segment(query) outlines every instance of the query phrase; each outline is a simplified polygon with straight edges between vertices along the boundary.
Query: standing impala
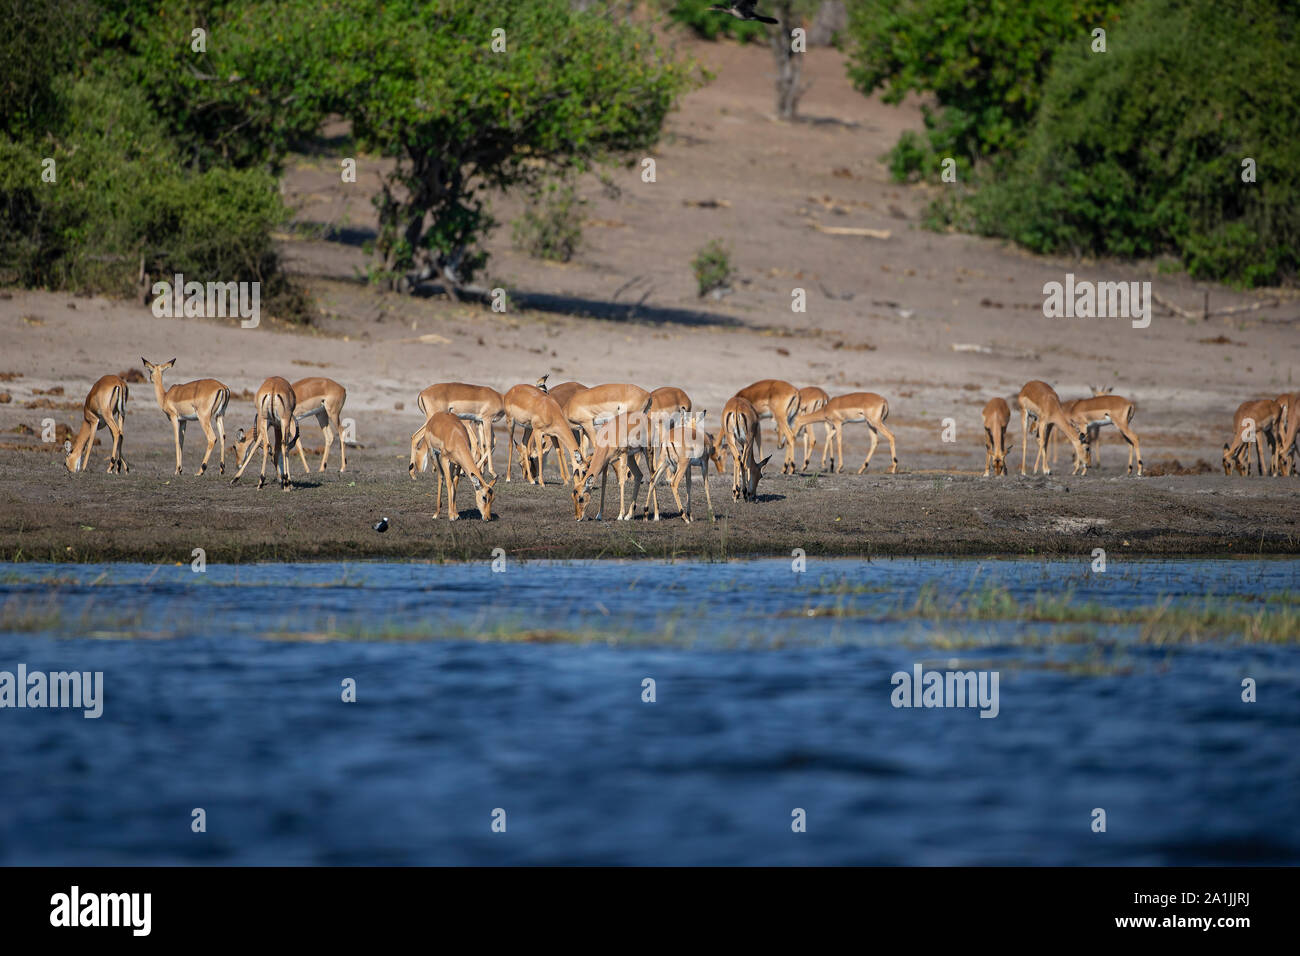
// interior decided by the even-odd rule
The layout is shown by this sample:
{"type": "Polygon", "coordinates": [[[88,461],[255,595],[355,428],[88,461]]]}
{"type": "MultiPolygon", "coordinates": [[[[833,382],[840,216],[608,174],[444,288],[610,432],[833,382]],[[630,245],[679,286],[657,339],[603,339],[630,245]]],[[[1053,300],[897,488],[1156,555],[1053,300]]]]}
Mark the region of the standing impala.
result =
{"type": "Polygon", "coordinates": [[[225,462],[225,447],[224,416],[229,400],[229,388],[215,379],[202,379],[175,385],[164,391],[162,379],[164,371],[174,366],[176,358],[165,363],[155,364],[142,358],[142,363],[151,376],[158,405],[173,426],[176,457],[175,475],[182,474],[182,454],[187,421],[198,421],[207,439],[206,452],[196,475],[205,474],[214,445],[220,444],[220,474],[224,474],[225,462]]]}
{"type": "Polygon", "coordinates": [[[417,406],[427,420],[435,412],[445,412],[454,405],[457,417],[477,423],[479,432],[480,468],[485,467],[493,473],[494,435],[493,424],[504,416],[503,395],[489,387],[455,382],[432,384],[422,391],[417,398],[417,406]]]}
{"type": "MultiPolygon", "coordinates": [[[[297,401],[295,419],[300,422],[310,417],[314,417],[323,431],[325,445],[318,471],[326,471],[330,451],[336,431],[339,437],[340,473],[346,471],[346,448],[340,416],[346,397],[346,390],[341,384],[327,377],[309,377],[293,383],[292,388],[297,401]]],[[[310,472],[303,446],[300,441],[298,447],[304,470],[310,472]]]]}
{"type": "Polygon", "coordinates": [[[1093,463],[1091,450],[1095,441],[1099,444],[1100,426],[1108,422],[1115,426],[1130,447],[1127,474],[1132,474],[1135,454],[1137,461],[1137,473],[1139,477],[1143,475],[1143,465],[1137,436],[1130,426],[1136,410],[1135,403],[1123,397],[1111,394],[1109,389],[1101,393],[1094,387],[1094,397],[1076,400],[1063,410],[1070,419],[1084,425],[1088,439],[1085,446],[1088,456],[1087,461],[1075,459],[1073,473],[1086,473],[1086,468],[1093,463]]]}
{"type": "MultiPolygon", "coordinates": [[[[863,464],[856,473],[863,474],[867,469],[882,433],[890,444],[891,464],[889,473],[896,473],[898,462],[894,435],[884,424],[889,412],[888,403],[878,393],[858,392],[832,398],[820,410],[796,417],[796,427],[810,426],[823,421],[832,429],[838,451],[838,458],[832,456],[831,469],[843,473],[843,456],[842,439],[843,425],[850,423],[867,423],[871,433],[871,444],[863,464]]],[[[821,464],[825,467],[826,453],[831,450],[831,441],[828,437],[821,464]]]]}
{"type": "Polygon", "coordinates": [[[994,476],[1004,476],[1007,472],[1005,460],[1007,450],[1006,433],[1010,419],[1010,410],[1007,402],[999,397],[990,400],[985,406],[982,412],[982,418],[986,447],[986,468],[982,476],[989,477],[991,464],[994,476]]]}
{"type": "Polygon", "coordinates": [[[435,458],[435,465],[438,469],[438,484],[434,520],[438,517],[441,510],[442,487],[445,481],[448,493],[448,518],[453,521],[460,519],[455,502],[460,473],[468,475],[473,486],[476,504],[482,520],[490,522],[496,477],[488,482],[480,470],[477,457],[471,445],[469,429],[459,416],[450,412],[436,412],[429,417],[423,429],[423,441],[428,450],[435,458]]]}
{"type": "Polygon", "coordinates": [[[235,456],[239,466],[231,484],[237,484],[259,443],[263,451],[262,465],[258,488],[264,487],[267,457],[271,442],[271,434],[274,433],[274,458],[282,490],[289,490],[291,486],[289,467],[290,452],[299,439],[299,431],[295,417],[296,398],[290,383],[282,377],[273,376],[266,379],[257,391],[255,398],[255,417],[251,434],[241,429],[236,437],[235,456]]]}
{"type": "MultiPolygon", "coordinates": [[[[1071,442],[1077,457],[1084,462],[1082,474],[1087,474],[1087,457],[1082,443],[1086,437],[1084,424],[1068,418],[1061,406],[1058,394],[1052,387],[1039,380],[1029,381],[1016,396],[1022,412],[1022,460],[1020,475],[1026,475],[1028,437],[1030,433],[1029,418],[1033,418],[1037,424],[1037,443],[1044,474],[1049,476],[1050,468],[1046,454],[1046,443],[1053,428],[1061,428],[1071,442]]],[[[1035,470],[1039,467],[1036,459],[1035,470]]]]}
{"type": "Polygon", "coordinates": [[[799,411],[799,391],[786,381],[768,379],[756,382],[738,392],[737,396],[746,399],[754,408],[761,418],[773,418],[777,429],[779,446],[785,448],[785,459],[783,465],[783,474],[796,472],[794,460],[794,435],[793,426],[799,411]]]}
{"type": "Polygon", "coordinates": [[[1277,397],[1276,401],[1282,411],[1278,427],[1281,438],[1277,448],[1275,474],[1293,474],[1295,470],[1295,457],[1297,453],[1297,436],[1300,431],[1300,391],[1277,397]]]}
{"type": "MultiPolygon", "coordinates": [[[[647,474],[654,475],[650,464],[649,449],[652,441],[650,420],[643,410],[606,419],[593,439],[594,452],[586,467],[574,467],[574,498],[576,519],[582,520],[593,488],[596,475],[601,477],[601,502],[595,520],[602,520],[608,469],[611,463],[621,462],[624,467],[616,468],[620,486],[620,506],[618,520],[630,520],[634,517],[636,504],[643,475],[635,460],[639,453],[646,461],[647,474]],[[630,503],[625,507],[625,483],[628,472],[633,475],[634,485],[630,503]]],[[[645,510],[648,514],[649,501],[654,498],[655,520],[660,516],[655,485],[651,482],[645,510]]]]}
{"type": "MultiPolygon", "coordinates": [[[[718,461],[713,439],[700,424],[708,414],[705,410],[692,414],[668,430],[661,448],[661,455],[657,469],[651,480],[651,491],[660,475],[667,471],[671,472],[670,487],[684,522],[692,522],[692,501],[691,466],[699,467],[701,473],[711,520],[716,520],[712,506],[708,480],[708,468],[710,460],[718,461]],[[683,509],[679,488],[684,477],[686,486],[686,504],[683,509]]],[[[649,491],[644,510],[648,511],[650,496],[649,491]]]]}
{"type": "Polygon", "coordinates": [[[129,467],[123,457],[124,427],[128,394],[128,384],[118,375],[104,375],[92,386],[83,405],[83,421],[76,438],[65,460],[65,468],[72,474],[85,470],[88,463],[96,431],[108,427],[114,439],[108,460],[107,473],[129,472],[129,467]]]}
{"type": "Polygon", "coordinates": [[[509,389],[504,396],[505,416],[509,424],[509,443],[506,480],[510,480],[511,456],[518,448],[521,470],[528,482],[544,484],[542,451],[544,439],[551,439],[568,455],[570,464],[575,471],[581,468],[582,456],[570,424],[559,404],[550,395],[534,385],[520,384],[509,389]],[[534,449],[537,454],[537,476],[531,475],[531,462],[534,449]],[[522,426],[521,443],[516,444],[514,434],[516,425],[522,426]]]}
{"type": "Polygon", "coordinates": [[[722,431],[730,449],[733,465],[733,496],[734,500],[756,501],[758,483],[762,475],[762,471],[770,459],[770,455],[760,461],[755,460],[760,451],[759,424],[759,413],[747,399],[737,395],[728,400],[724,408],[722,418],[722,431]]]}
{"type": "MultiPolygon", "coordinates": [[[[569,399],[578,392],[587,390],[587,386],[575,381],[569,381],[545,390],[560,408],[564,409],[569,399]]],[[[547,452],[554,449],[557,453],[556,458],[562,482],[567,482],[570,476],[568,468],[558,440],[554,438],[543,438],[538,456],[543,465],[547,452]]],[[[582,435],[580,431],[571,427],[571,431],[581,448],[582,435]]],[[[585,455],[590,449],[582,449],[585,455]]]]}
{"type": "Polygon", "coordinates": [[[1254,446],[1257,463],[1261,476],[1269,475],[1269,468],[1264,463],[1260,450],[1260,438],[1266,438],[1271,445],[1270,460],[1276,457],[1276,447],[1278,440],[1276,434],[1277,421],[1281,415],[1281,406],[1273,400],[1262,399],[1243,402],[1234,413],[1233,438],[1231,444],[1224,444],[1223,465],[1225,475],[1230,475],[1234,470],[1247,477],[1250,473],[1250,446],[1254,446]]]}
{"type": "MultiPolygon", "coordinates": [[[[829,394],[819,387],[811,386],[799,389],[798,394],[799,398],[798,415],[804,415],[821,410],[829,400],[829,394]]],[[[793,430],[796,438],[803,432],[804,444],[804,458],[801,471],[807,471],[812,451],[817,445],[814,429],[810,424],[793,430]]],[[[825,440],[828,446],[833,432],[832,425],[825,423],[825,440]]]]}

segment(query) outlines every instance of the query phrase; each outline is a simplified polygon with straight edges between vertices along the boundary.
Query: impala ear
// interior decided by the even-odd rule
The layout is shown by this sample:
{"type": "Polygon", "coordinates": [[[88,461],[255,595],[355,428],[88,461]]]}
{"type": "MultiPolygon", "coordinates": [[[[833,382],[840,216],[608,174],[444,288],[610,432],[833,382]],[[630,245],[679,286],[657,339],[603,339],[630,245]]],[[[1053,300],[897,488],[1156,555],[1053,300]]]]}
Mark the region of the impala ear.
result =
{"type": "Polygon", "coordinates": [[[762,460],[762,461],[757,463],[757,466],[760,470],[765,467],[770,460],[772,456],[770,453],[769,455],[762,460]]]}
{"type": "Polygon", "coordinates": [[[151,365],[147,360],[142,357],[141,360],[143,364],[146,369],[151,369],[151,365]]]}
{"type": "Polygon", "coordinates": [[[494,489],[498,479],[497,476],[493,476],[492,480],[489,483],[487,487],[490,490],[494,489]]]}
{"type": "Polygon", "coordinates": [[[176,361],[175,357],[166,363],[163,367],[164,369],[168,368],[173,367],[176,361]]]}

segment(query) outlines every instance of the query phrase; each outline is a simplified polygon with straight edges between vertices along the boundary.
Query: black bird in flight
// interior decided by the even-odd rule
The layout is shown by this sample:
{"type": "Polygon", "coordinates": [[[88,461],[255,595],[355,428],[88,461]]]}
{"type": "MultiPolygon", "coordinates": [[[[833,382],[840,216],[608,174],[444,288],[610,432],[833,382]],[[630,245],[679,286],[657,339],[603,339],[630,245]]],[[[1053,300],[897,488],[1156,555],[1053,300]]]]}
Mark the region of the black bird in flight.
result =
{"type": "Polygon", "coordinates": [[[739,19],[749,21],[756,21],[771,24],[779,24],[777,19],[761,15],[754,12],[757,0],[734,0],[730,6],[714,5],[709,8],[713,11],[725,12],[739,19]]]}

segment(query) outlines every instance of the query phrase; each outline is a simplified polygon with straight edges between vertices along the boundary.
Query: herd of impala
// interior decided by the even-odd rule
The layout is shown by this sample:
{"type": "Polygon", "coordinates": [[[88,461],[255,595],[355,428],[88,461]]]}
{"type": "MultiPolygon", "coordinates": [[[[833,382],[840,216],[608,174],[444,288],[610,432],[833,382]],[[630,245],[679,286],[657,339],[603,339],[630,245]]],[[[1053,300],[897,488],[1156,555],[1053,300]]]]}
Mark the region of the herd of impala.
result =
{"type": "MultiPolygon", "coordinates": [[[[643,515],[660,519],[657,484],[666,477],[683,520],[692,521],[691,470],[699,468],[711,516],[708,464],[723,474],[730,458],[735,500],[756,501],[758,483],[771,456],[760,458],[759,421],[773,419],[784,455],[783,474],[807,470],[816,443],[815,426],[824,426],[821,470],[843,471],[843,425],[863,422],[869,426],[871,445],[858,473],[866,472],[881,435],[889,442],[891,474],[899,467],[894,435],[885,425],[890,406],[882,396],[864,391],[832,397],[819,387],[798,388],[781,380],[765,379],[740,390],[723,406],[718,437],[704,429],[705,411],[696,411],[684,390],[670,386],[649,390],[630,384],[583,385],[573,381],[549,388],[546,375],[533,384],[517,384],[503,394],[487,386],[440,382],[421,391],[416,402],[425,423],[411,436],[408,472],[413,480],[434,459],[437,474],[436,519],[446,484],[450,519],[459,518],[454,499],[461,475],[469,476],[480,515],[489,521],[497,480],[494,466],[495,424],[510,428],[505,477],[508,483],[516,454],[523,479],[544,486],[545,456],[554,451],[561,484],[570,486],[576,519],[582,520],[599,475],[602,499],[595,518],[602,518],[608,470],[612,464],[619,482],[619,520],[634,518],[642,482],[649,476],[643,515]],[[797,468],[795,448],[803,434],[803,463],[797,468]],[[624,494],[628,477],[633,483],[630,503],[624,494]],[[679,494],[685,480],[686,501],[679,494]]],[[[330,378],[310,377],[293,383],[273,375],[256,392],[254,421],[249,431],[239,430],[233,449],[237,483],[259,446],[263,452],[259,488],[264,487],[268,455],[273,457],[282,489],[290,488],[289,457],[296,446],[305,471],[310,471],[299,437],[298,421],[314,416],[326,439],[319,469],[325,470],[336,435],[339,441],[340,471],[346,470],[346,450],[340,416],[347,390],[330,378]]],[[[1093,396],[1064,402],[1047,382],[1031,381],[1018,393],[1022,435],[1021,475],[1026,474],[1029,435],[1038,445],[1033,471],[1050,474],[1056,435],[1064,435],[1074,450],[1074,474],[1087,474],[1102,424],[1113,424],[1129,446],[1128,473],[1144,473],[1140,445],[1131,425],[1137,406],[1107,388],[1093,387],[1093,396]]],[[[1242,403],[1234,418],[1232,441],[1223,447],[1223,471],[1250,475],[1249,449],[1253,444],[1260,475],[1295,473],[1300,392],[1242,403]],[[1260,456],[1263,440],[1270,444],[1268,462],[1260,456]]],[[[214,447],[220,445],[220,473],[225,474],[225,415],[231,390],[214,378],[163,387],[163,375],[176,361],[157,364],[141,359],[153,384],[156,401],[173,428],[177,475],[181,474],[186,422],[197,420],[208,442],[198,475],[206,472],[214,447]]],[[[129,386],[119,375],[106,375],[97,381],[85,399],[82,425],[65,461],[69,472],[85,471],[96,431],[108,427],[113,439],[108,472],[130,471],[121,452],[129,386]]],[[[1007,474],[1009,402],[994,397],[981,412],[986,448],[985,476],[1007,474]]]]}

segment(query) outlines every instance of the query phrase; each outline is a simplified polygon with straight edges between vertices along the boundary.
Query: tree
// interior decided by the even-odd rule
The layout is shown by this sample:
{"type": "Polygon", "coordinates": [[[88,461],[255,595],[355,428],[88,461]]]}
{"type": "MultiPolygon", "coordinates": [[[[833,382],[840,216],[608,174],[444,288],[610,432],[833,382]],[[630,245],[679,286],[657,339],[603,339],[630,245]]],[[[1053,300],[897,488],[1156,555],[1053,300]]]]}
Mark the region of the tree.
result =
{"type": "Polygon", "coordinates": [[[775,16],[779,23],[770,31],[770,42],[776,69],[776,103],[777,115],[784,120],[796,119],[798,102],[811,85],[802,81],[802,59],[807,41],[806,31],[798,50],[792,32],[797,28],[802,28],[807,19],[814,15],[820,0],[776,0],[771,7],[769,15],[775,16]]]}

